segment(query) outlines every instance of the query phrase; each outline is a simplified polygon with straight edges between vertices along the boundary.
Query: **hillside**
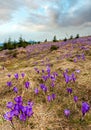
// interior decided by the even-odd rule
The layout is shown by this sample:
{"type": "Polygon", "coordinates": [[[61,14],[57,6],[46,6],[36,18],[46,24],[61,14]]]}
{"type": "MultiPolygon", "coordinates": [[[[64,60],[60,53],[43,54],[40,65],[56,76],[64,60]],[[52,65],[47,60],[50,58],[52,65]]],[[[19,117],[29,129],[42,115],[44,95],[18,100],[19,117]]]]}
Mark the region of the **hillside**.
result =
{"type": "Polygon", "coordinates": [[[51,43],[45,43],[30,45],[25,48],[20,48],[13,50],[6,50],[0,51],[0,130],[30,130],[91,130],[91,36],[71,40],[51,43]],[[25,118],[27,114],[24,113],[26,108],[23,107],[18,109],[23,109],[18,111],[17,107],[18,114],[15,115],[15,112],[11,118],[13,118],[11,121],[5,120],[3,116],[7,111],[15,110],[15,107],[13,103],[12,109],[10,106],[6,107],[7,102],[20,103],[22,102],[14,101],[16,97],[21,96],[23,101],[18,107],[25,105],[26,106],[28,101],[30,101],[32,109],[32,112],[29,117],[25,118]],[[82,102],[86,102],[89,106],[88,110],[86,110],[84,115],[82,108],[82,102]],[[56,50],[49,49],[54,45],[58,47],[56,50]],[[63,112],[67,109],[69,113],[63,112]],[[77,100],[74,99],[74,96],[77,96],[77,100]],[[17,90],[14,89],[16,86],[17,90]],[[26,84],[27,81],[27,86],[26,84]]]}

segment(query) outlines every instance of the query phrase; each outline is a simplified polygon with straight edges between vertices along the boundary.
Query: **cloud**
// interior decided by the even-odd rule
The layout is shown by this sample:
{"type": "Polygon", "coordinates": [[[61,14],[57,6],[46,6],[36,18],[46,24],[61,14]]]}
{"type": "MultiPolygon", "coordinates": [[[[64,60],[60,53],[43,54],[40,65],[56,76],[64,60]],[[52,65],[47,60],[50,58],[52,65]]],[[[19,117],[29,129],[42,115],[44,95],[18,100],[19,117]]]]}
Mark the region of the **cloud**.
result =
{"type": "Polygon", "coordinates": [[[21,34],[25,32],[28,33],[35,33],[36,31],[36,36],[43,33],[49,34],[50,33],[52,34],[57,33],[63,31],[61,32],[73,33],[73,31],[76,31],[77,33],[77,30],[81,32],[80,27],[83,28],[91,27],[91,19],[90,15],[91,11],[91,0],[85,0],[87,1],[81,0],[4,0],[0,0],[0,22],[1,26],[2,26],[3,23],[3,27],[1,27],[0,28],[0,32],[5,32],[4,34],[8,33],[9,32],[11,27],[12,27],[11,31],[15,34],[15,33],[19,34],[19,33],[21,34]],[[7,26],[9,27],[6,27],[7,26]]]}
{"type": "Polygon", "coordinates": [[[18,0],[0,0],[0,22],[1,24],[8,21],[12,18],[12,15],[14,12],[15,11],[22,6],[23,3],[18,0]]]}
{"type": "Polygon", "coordinates": [[[24,23],[20,25],[23,29],[25,28],[26,30],[30,28],[31,30],[42,31],[50,31],[58,29],[58,30],[62,28],[73,27],[79,27],[83,25],[87,25],[89,26],[91,24],[86,24],[91,22],[90,11],[91,13],[91,4],[90,0],[86,0],[85,2],[82,0],[64,0],[51,0],[53,1],[45,0],[26,0],[24,1],[25,5],[29,11],[29,16],[24,23]]]}
{"type": "Polygon", "coordinates": [[[21,1],[17,0],[0,0],[0,22],[2,22],[2,23],[12,19],[13,16],[12,15],[20,8],[26,7],[28,9],[30,17],[29,15],[29,18],[27,20],[28,23],[32,23],[38,26],[41,25],[45,26],[52,25],[58,27],[56,26],[61,27],[70,26],[79,26],[86,23],[87,22],[91,22],[91,16],[90,18],[91,8],[91,2],[90,0],[86,0],[85,2],[82,0],[63,0],[51,0],[53,1],[45,0],[25,0],[21,1]]]}

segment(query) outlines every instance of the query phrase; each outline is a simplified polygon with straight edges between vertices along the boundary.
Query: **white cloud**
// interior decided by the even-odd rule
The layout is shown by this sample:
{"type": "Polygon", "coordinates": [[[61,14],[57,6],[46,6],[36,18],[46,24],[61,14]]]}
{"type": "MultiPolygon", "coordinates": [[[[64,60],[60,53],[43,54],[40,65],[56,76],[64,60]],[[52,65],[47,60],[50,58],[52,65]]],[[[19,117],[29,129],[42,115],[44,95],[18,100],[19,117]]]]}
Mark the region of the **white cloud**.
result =
{"type": "Polygon", "coordinates": [[[81,0],[4,0],[0,0],[0,25],[1,23],[0,29],[0,33],[6,34],[9,32],[14,34],[15,33],[24,33],[24,31],[27,33],[34,32],[32,33],[36,32],[38,35],[42,33],[43,32],[47,33],[49,32],[53,34],[55,32],[66,31],[66,29],[68,33],[72,32],[73,30],[77,32],[81,27],[85,29],[88,27],[91,28],[91,0],[85,0],[87,1],[81,0]]]}

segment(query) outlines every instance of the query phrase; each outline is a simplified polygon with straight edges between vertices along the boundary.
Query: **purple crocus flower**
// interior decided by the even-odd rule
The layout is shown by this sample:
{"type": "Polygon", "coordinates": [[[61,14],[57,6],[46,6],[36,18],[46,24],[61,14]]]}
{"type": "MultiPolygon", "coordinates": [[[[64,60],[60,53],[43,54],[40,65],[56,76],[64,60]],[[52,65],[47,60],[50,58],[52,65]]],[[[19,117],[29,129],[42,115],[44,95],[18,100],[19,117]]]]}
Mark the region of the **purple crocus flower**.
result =
{"type": "Polygon", "coordinates": [[[47,73],[51,74],[50,73],[50,71],[51,71],[49,66],[47,66],[47,71],[46,69],[47,73]]]}
{"type": "Polygon", "coordinates": [[[81,56],[79,55],[77,55],[77,59],[80,60],[81,56]]]}
{"type": "Polygon", "coordinates": [[[28,106],[22,106],[21,111],[22,111],[22,115],[21,113],[20,119],[25,121],[27,117],[28,117],[32,116],[33,112],[32,109],[32,105],[31,108],[28,104],[28,106]]]}
{"type": "Polygon", "coordinates": [[[39,68],[34,68],[37,73],[40,73],[38,69],[39,68]]]}
{"type": "Polygon", "coordinates": [[[26,117],[25,114],[21,114],[19,117],[21,121],[26,121],[26,117]]]}
{"type": "Polygon", "coordinates": [[[15,77],[18,81],[19,76],[17,72],[16,74],[14,74],[15,77]]]}
{"type": "Polygon", "coordinates": [[[12,119],[14,115],[11,110],[10,112],[6,112],[4,115],[4,119],[7,120],[12,121],[12,119]]]}
{"type": "Polygon", "coordinates": [[[75,70],[76,73],[80,73],[80,70],[75,70]]]}
{"type": "Polygon", "coordinates": [[[66,74],[68,73],[63,73],[65,78],[65,82],[68,83],[69,83],[70,79],[69,75],[66,74]]]}
{"type": "Polygon", "coordinates": [[[6,75],[9,77],[11,77],[11,74],[6,75]]]}
{"type": "Polygon", "coordinates": [[[55,81],[56,80],[54,75],[51,75],[50,77],[52,81],[55,81]]]}
{"type": "Polygon", "coordinates": [[[68,118],[70,115],[70,110],[69,109],[65,109],[64,112],[65,116],[68,118]]]}
{"type": "Polygon", "coordinates": [[[51,85],[53,88],[55,86],[54,82],[52,82],[51,85]]]}
{"type": "Polygon", "coordinates": [[[15,102],[15,104],[12,102],[8,102],[7,105],[7,107],[11,110],[5,114],[4,115],[4,119],[11,121],[13,124],[12,119],[13,121],[13,117],[17,116],[17,118],[18,118],[22,121],[27,121],[25,120],[33,115],[32,106],[33,106],[33,102],[28,101],[27,106],[25,106],[23,105],[23,101],[21,96],[18,96],[14,98],[15,102]]]}
{"type": "Polygon", "coordinates": [[[83,52],[82,57],[82,59],[85,60],[85,56],[83,52]]]}
{"type": "Polygon", "coordinates": [[[26,73],[21,73],[22,78],[24,78],[25,74],[26,73]]]}
{"type": "Polygon", "coordinates": [[[40,71],[38,70],[35,72],[40,73],[40,71]]]}
{"type": "Polygon", "coordinates": [[[18,88],[16,87],[14,87],[13,90],[16,94],[18,92],[18,88]]]}
{"type": "Polygon", "coordinates": [[[77,102],[78,101],[78,97],[76,96],[74,96],[74,101],[77,102]]]}
{"type": "Polygon", "coordinates": [[[47,87],[45,86],[42,90],[45,92],[47,92],[47,87]]]}
{"type": "Polygon", "coordinates": [[[74,63],[78,62],[76,61],[78,60],[74,59],[74,63]]]}
{"type": "Polygon", "coordinates": [[[6,107],[12,109],[14,105],[13,102],[8,102],[6,106],[8,106],[6,107]]]}
{"type": "Polygon", "coordinates": [[[69,75],[69,81],[74,80],[72,78],[72,74],[70,77],[69,75]]]}
{"type": "Polygon", "coordinates": [[[28,107],[32,108],[32,107],[34,104],[34,102],[28,101],[27,105],[28,103],[28,107]]]}
{"type": "Polygon", "coordinates": [[[44,84],[40,84],[40,88],[45,92],[47,92],[47,88],[44,84]]]}
{"type": "Polygon", "coordinates": [[[35,90],[35,94],[38,94],[39,92],[38,88],[35,88],[34,92],[35,90]]]}
{"type": "Polygon", "coordinates": [[[63,76],[65,79],[65,75],[68,73],[64,72],[63,72],[63,76]]]}
{"type": "Polygon", "coordinates": [[[20,112],[16,109],[13,109],[12,111],[13,115],[18,117],[19,113],[20,112]]]}
{"type": "Polygon", "coordinates": [[[14,103],[14,110],[16,110],[20,113],[22,105],[22,102],[17,102],[17,100],[15,105],[14,103]]]}
{"type": "Polygon", "coordinates": [[[52,100],[53,100],[57,97],[56,96],[53,92],[52,96],[52,100]]]}
{"type": "Polygon", "coordinates": [[[43,73],[46,71],[42,70],[42,74],[43,73]]]}
{"type": "Polygon", "coordinates": [[[28,108],[27,106],[22,106],[21,109],[22,113],[26,113],[26,112],[28,108]]]}
{"type": "Polygon", "coordinates": [[[27,109],[26,113],[27,115],[27,117],[31,117],[33,114],[33,113],[32,109],[27,109]]]}
{"type": "Polygon", "coordinates": [[[22,103],[22,97],[20,96],[18,96],[14,98],[15,102],[18,103],[22,103]]]}
{"type": "Polygon", "coordinates": [[[46,86],[44,84],[40,84],[40,88],[42,89],[46,86]]]}
{"type": "Polygon", "coordinates": [[[48,78],[48,76],[42,76],[42,77],[45,82],[48,78]]]}
{"type": "Polygon", "coordinates": [[[72,92],[72,88],[67,88],[67,91],[70,95],[72,92]]]}
{"type": "Polygon", "coordinates": [[[56,99],[54,98],[56,97],[55,94],[51,94],[53,95],[49,95],[48,94],[47,99],[49,102],[56,99]]]}
{"type": "Polygon", "coordinates": [[[47,99],[49,102],[52,100],[52,97],[49,95],[48,94],[47,99]]]}
{"type": "Polygon", "coordinates": [[[82,108],[81,109],[83,116],[89,111],[90,107],[90,105],[86,102],[82,102],[82,108]]]}
{"type": "Polygon", "coordinates": [[[28,81],[26,82],[25,83],[25,87],[28,89],[30,85],[30,82],[28,81]]]}
{"type": "Polygon", "coordinates": [[[76,78],[73,72],[72,74],[72,79],[75,83],[76,78]]]}
{"type": "Polygon", "coordinates": [[[7,81],[7,86],[10,87],[12,86],[12,82],[10,80],[8,83],[7,81]]]}
{"type": "Polygon", "coordinates": [[[54,77],[57,77],[59,75],[57,74],[59,73],[55,72],[53,73],[54,77]]]}

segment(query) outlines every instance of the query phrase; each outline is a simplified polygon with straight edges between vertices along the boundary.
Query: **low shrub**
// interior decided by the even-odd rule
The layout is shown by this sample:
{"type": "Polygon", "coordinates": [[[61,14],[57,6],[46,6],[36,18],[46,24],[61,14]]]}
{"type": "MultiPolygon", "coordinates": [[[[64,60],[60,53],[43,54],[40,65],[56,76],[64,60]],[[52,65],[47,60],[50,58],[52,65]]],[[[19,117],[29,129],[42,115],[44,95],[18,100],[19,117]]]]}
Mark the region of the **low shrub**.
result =
{"type": "Polygon", "coordinates": [[[54,45],[53,44],[50,48],[51,51],[56,50],[59,48],[58,46],[54,45]]]}

